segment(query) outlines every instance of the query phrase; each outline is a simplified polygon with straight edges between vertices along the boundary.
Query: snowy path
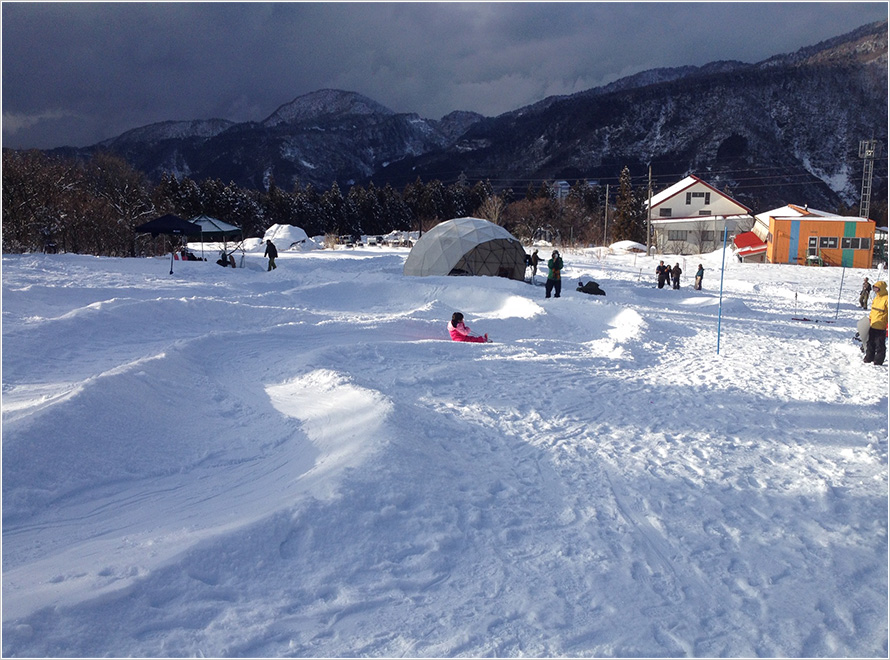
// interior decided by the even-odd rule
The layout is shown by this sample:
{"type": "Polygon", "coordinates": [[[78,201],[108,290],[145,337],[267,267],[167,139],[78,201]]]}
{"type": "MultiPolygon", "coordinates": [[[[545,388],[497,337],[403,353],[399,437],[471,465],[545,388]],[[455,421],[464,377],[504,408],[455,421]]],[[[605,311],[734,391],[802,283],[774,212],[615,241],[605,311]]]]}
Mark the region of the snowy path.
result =
{"type": "Polygon", "coordinates": [[[544,301],[540,289],[499,279],[402,278],[400,252],[285,255],[277,272],[209,270],[186,272],[174,281],[145,274],[158,261],[108,260],[85,268],[83,258],[4,257],[3,397],[3,655],[286,656],[867,656],[887,654],[887,370],[861,364],[850,334],[858,314],[848,305],[836,324],[791,322],[794,290],[809,317],[833,318],[831,269],[735,266],[727,283],[721,354],[716,354],[716,298],[714,292],[658,291],[637,282],[638,266],[618,259],[610,265],[572,254],[574,272],[594,276],[609,293],[603,300],[565,291],[562,299],[544,301]],[[498,343],[472,346],[443,341],[443,322],[455,308],[498,343]],[[807,278],[792,285],[774,283],[777,274],[807,278]],[[53,292],[79,274],[74,292],[53,292]],[[54,357],[38,358],[44,345],[57,346],[54,357]]]}

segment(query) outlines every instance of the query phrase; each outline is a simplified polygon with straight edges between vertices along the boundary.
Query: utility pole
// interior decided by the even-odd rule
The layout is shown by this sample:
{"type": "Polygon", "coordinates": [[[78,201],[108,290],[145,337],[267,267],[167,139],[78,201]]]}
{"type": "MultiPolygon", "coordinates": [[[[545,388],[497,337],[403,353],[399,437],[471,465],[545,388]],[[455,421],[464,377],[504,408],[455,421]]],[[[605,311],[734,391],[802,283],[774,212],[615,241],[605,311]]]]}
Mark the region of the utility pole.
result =
{"type": "Polygon", "coordinates": [[[871,140],[860,141],[859,153],[859,157],[864,159],[864,167],[860,207],[860,217],[868,218],[873,170],[874,161],[880,151],[881,144],[877,141],[873,139],[871,140]]]}
{"type": "Polygon", "coordinates": [[[647,256],[650,256],[651,240],[651,216],[652,194],[652,173],[651,162],[649,165],[648,190],[647,226],[647,242],[646,246],[647,256]]]}

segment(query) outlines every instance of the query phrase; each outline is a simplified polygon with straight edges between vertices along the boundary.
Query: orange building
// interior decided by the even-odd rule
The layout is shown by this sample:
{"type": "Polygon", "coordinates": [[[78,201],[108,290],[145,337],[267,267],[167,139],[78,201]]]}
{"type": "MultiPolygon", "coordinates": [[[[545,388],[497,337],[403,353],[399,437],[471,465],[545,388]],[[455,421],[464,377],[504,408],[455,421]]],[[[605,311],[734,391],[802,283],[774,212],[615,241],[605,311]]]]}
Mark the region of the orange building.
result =
{"type": "Polygon", "coordinates": [[[766,258],[769,263],[783,263],[840,266],[859,268],[871,268],[874,243],[875,223],[866,218],[841,216],[794,205],[789,205],[757,215],[753,231],[767,244],[766,258]]]}

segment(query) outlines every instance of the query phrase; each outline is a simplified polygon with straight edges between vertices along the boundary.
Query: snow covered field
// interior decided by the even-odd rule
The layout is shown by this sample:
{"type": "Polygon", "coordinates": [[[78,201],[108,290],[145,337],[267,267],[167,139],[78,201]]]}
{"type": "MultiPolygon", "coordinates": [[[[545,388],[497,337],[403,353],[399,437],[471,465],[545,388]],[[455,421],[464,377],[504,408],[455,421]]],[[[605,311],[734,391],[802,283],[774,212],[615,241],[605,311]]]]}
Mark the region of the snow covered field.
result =
{"type": "Polygon", "coordinates": [[[721,253],[678,259],[685,272],[682,290],[654,289],[653,259],[563,250],[567,268],[563,297],[545,301],[542,287],[496,278],[406,278],[401,273],[408,249],[372,248],[280,254],[278,270],[266,273],[261,248],[238,271],[207,263],[152,259],[116,259],[69,255],[4,255],[2,263],[3,579],[3,656],[887,656],[888,368],[863,364],[854,334],[859,286],[869,271],[743,264],[727,258],[719,353],[717,349],[721,253]],[[446,322],[457,309],[495,344],[448,342],[446,322]],[[574,292],[577,279],[594,278],[607,291],[605,299],[574,292]],[[700,260],[706,266],[705,291],[692,291],[690,278],[700,260]]]}

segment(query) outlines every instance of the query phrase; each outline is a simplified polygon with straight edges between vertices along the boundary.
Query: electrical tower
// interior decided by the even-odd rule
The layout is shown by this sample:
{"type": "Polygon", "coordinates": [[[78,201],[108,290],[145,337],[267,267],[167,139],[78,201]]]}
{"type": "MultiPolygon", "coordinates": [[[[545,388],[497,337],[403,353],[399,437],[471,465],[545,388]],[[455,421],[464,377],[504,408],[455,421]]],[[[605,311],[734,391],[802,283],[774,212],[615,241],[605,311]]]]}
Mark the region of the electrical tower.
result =
{"type": "Polygon", "coordinates": [[[868,218],[870,203],[871,188],[874,162],[880,151],[881,145],[877,140],[868,140],[860,141],[859,153],[859,157],[864,159],[864,167],[860,207],[860,217],[868,218]]]}

